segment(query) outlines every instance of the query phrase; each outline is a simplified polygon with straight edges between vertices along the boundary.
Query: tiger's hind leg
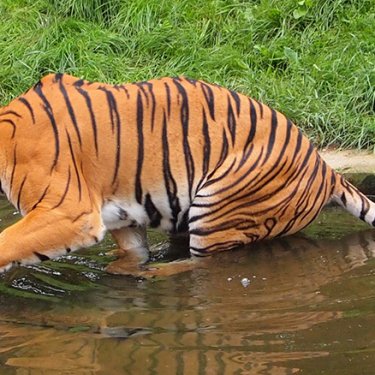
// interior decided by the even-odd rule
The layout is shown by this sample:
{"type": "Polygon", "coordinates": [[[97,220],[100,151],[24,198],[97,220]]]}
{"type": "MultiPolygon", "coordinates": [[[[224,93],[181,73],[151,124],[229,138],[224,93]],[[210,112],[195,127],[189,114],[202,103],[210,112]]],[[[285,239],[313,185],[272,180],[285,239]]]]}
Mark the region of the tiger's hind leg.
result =
{"type": "Polygon", "coordinates": [[[220,251],[228,250],[249,244],[269,236],[275,224],[274,219],[261,217],[252,214],[252,209],[248,207],[249,199],[247,198],[237,200],[215,194],[211,195],[208,189],[200,192],[195,198],[191,206],[189,218],[190,248],[190,254],[197,256],[207,256],[220,251]]]}

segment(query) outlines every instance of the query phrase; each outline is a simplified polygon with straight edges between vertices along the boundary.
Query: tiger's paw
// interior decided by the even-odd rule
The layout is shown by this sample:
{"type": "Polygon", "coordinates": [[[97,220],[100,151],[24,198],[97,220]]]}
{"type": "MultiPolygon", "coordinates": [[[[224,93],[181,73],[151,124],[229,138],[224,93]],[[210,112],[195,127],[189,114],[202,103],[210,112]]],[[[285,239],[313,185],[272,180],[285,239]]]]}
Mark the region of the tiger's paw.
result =
{"type": "Polygon", "coordinates": [[[105,268],[105,272],[116,275],[132,276],[139,277],[143,277],[141,265],[137,262],[126,261],[122,258],[120,258],[108,264],[105,268]]]}
{"type": "Polygon", "coordinates": [[[126,250],[119,248],[111,250],[105,252],[106,257],[107,256],[119,258],[125,257],[126,255],[126,250]]]}
{"type": "Polygon", "coordinates": [[[109,264],[105,269],[105,271],[111,274],[139,277],[145,278],[162,277],[166,277],[190,271],[196,268],[198,262],[196,258],[190,258],[188,259],[180,260],[167,263],[152,263],[144,265],[140,264],[132,264],[125,262],[121,259],[115,261],[109,264]]]}

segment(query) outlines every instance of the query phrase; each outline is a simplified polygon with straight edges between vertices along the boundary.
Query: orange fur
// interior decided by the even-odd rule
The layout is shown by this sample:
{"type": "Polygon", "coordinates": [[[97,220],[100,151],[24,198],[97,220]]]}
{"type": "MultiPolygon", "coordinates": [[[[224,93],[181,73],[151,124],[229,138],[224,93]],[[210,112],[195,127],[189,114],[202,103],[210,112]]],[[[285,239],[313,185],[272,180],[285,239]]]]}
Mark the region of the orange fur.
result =
{"type": "Polygon", "coordinates": [[[307,138],[282,114],[256,101],[218,86],[182,78],[168,78],[124,85],[111,85],[87,82],[68,75],[52,74],[45,77],[25,94],[0,110],[0,178],[3,191],[25,217],[0,234],[0,267],[7,269],[16,262],[27,263],[47,259],[100,241],[107,229],[111,230],[120,248],[145,248],[144,227],[150,225],[170,232],[189,231],[191,252],[196,255],[205,255],[267,238],[293,233],[303,228],[313,220],[327,201],[332,198],[372,225],[375,214],[374,205],[332,170],[320,157],[307,138]]]}

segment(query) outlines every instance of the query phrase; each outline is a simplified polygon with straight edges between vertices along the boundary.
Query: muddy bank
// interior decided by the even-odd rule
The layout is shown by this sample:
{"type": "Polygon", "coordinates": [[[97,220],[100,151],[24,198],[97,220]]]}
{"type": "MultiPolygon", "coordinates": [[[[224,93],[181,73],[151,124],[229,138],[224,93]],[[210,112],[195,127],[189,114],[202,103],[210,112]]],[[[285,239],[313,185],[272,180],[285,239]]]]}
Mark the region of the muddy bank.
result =
{"type": "Polygon", "coordinates": [[[375,154],[367,151],[353,150],[344,150],[340,151],[336,150],[320,150],[320,153],[329,165],[343,173],[360,173],[375,174],[375,154]]]}
{"type": "Polygon", "coordinates": [[[324,160],[332,167],[344,175],[351,182],[367,195],[375,196],[375,154],[367,151],[349,150],[337,151],[339,150],[321,150],[320,153],[324,160]]]}

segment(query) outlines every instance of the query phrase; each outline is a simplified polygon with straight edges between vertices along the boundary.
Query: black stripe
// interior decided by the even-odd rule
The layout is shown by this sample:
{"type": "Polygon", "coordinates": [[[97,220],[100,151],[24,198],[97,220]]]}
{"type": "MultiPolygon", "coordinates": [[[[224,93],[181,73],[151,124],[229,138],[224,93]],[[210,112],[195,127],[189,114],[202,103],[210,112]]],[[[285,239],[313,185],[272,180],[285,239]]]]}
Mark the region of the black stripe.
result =
{"type": "MultiPolygon", "coordinates": [[[[265,185],[264,185],[259,189],[250,191],[245,195],[241,196],[238,200],[242,200],[247,197],[250,199],[246,202],[236,206],[236,209],[240,209],[245,207],[248,208],[252,206],[257,205],[268,200],[273,198],[276,194],[285,189],[285,184],[278,184],[274,190],[270,191],[257,199],[250,200],[254,192],[258,192],[262,190],[265,185]]],[[[283,169],[287,162],[288,161],[284,161],[276,171],[276,173],[272,177],[274,178],[280,175],[283,169]]],[[[257,214],[264,214],[276,208],[276,207],[272,206],[271,207],[269,203],[266,208],[261,211],[257,211],[257,214]]],[[[289,184],[296,180],[299,174],[295,171],[288,182],[289,184]]],[[[301,188],[295,188],[293,192],[293,197],[300,189],[301,188]]],[[[301,176],[301,180],[305,175],[306,171],[302,171],[301,176]]],[[[272,180],[271,178],[266,182],[271,182],[272,180]]],[[[235,200],[233,200],[229,203],[235,203],[235,200]]],[[[288,198],[285,198],[284,201],[288,200],[288,198]]]]}
{"type": "Polygon", "coordinates": [[[67,130],[66,131],[67,138],[68,140],[69,148],[71,156],[73,163],[74,169],[76,174],[78,187],[79,195],[79,201],[81,201],[82,194],[82,190],[81,181],[77,165],[74,153],[73,147],[71,141],[71,139],[67,130]]]}
{"type": "Polygon", "coordinates": [[[20,203],[22,191],[27,178],[27,176],[25,176],[20,186],[17,199],[17,209],[20,213],[21,210],[20,209],[20,203]]]}
{"type": "Polygon", "coordinates": [[[93,110],[92,102],[88,92],[84,90],[79,86],[76,86],[77,91],[84,97],[90,116],[92,130],[93,130],[95,148],[96,152],[96,156],[98,156],[98,142],[97,125],[94,111],[93,110]]]}
{"type": "Polygon", "coordinates": [[[35,251],[33,252],[35,256],[36,255],[40,261],[46,261],[51,259],[46,255],[35,251]]]}
{"type": "MultiPolygon", "coordinates": [[[[318,156],[313,172],[308,180],[307,185],[305,182],[305,192],[303,196],[302,195],[297,205],[304,202],[304,207],[301,211],[298,216],[300,217],[300,221],[304,220],[312,211],[316,211],[314,218],[316,217],[320,210],[317,212],[317,203],[319,199],[321,199],[322,192],[323,188],[327,188],[327,166],[325,162],[321,162],[320,158],[318,156]],[[315,198],[311,204],[310,202],[310,207],[308,210],[308,203],[309,205],[308,199],[304,198],[311,192],[311,188],[313,183],[316,179],[320,165],[322,168],[321,173],[322,185],[321,183],[318,190],[315,194],[315,198]]],[[[322,200],[324,205],[324,198],[323,200],[322,200]]]]}
{"type": "MultiPolygon", "coordinates": [[[[298,153],[300,152],[303,138],[303,135],[300,129],[297,128],[298,130],[297,142],[295,147],[294,149],[294,153],[291,160],[294,163],[297,156],[298,153]]],[[[292,128],[292,123],[288,120],[290,123],[292,128]]]]}
{"type": "Polygon", "coordinates": [[[152,104],[151,124],[151,129],[153,132],[155,123],[156,105],[156,102],[155,95],[153,91],[153,87],[152,84],[149,84],[149,88],[151,96],[152,104]]]}
{"type": "MultiPolygon", "coordinates": [[[[228,167],[221,175],[216,177],[213,179],[210,178],[204,185],[205,188],[223,179],[231,172],[237,161],[236,157],[235,159],[234,157],[231,163],[228,167]]],[[[198,194],[197,193],[196,197],[202,197],[202,195],[198,194]]],[[[204,198],[207,195],[203,195],[204,198]]],[[[238,182],[234,183],[237,184],[237,183],[238,182]]],[[[215,193],[216,195],[216,192],[215,193]]]]}
{"type": "Polygon", "coordinates": [[[183,233],[188,232],[189,226],[189,212],[190,211],[186,210],[180,219],[179,224],[178,222],[177,232],[181,232],[183,233]]]}
{"type": "Polygon", "coordinates": [[[121,123],[116,100],[112,92],[103,87],[98,88],[104,92],[105,92],[110,115],[112,133],[116,132],[116,153],[114,171],[113,175],[112,186],[116,181],[118,174],[120,162],[121,148],[121,123]]]}
{"type": "Polygon", "coordinates": [[[359,218],[364,221],[365,221],[365,217],[368,212],[370,208],[368,201],[361,195],[359,196],[361,200],[362,206],[359,218]]]}
{"type": "Polygon", "coordinates": [[[223,141],[221,151],[220,158],[217,164],[212,172],[207,177],[208,181],[216,171],[224,162],[228,154],[229,147],[228,146],[228,141],[226,136],[225,129],[223,129],[223,136],[222,134],[223,141]]]}
{"type": "Polygon", "coordinates": [[[124,85],[120,85],[119,87],[118,85],[119,90],[123,91],[125,94],[128,100],[130,97],[130,95],[128,90],[124,85]]]}
{"type": "Polygon", "coordinates": [[[275,110],[271,109],[271,128],[268,142],[266,154],[264,161],[263,159],[263,164],[268,160],[273,150],[274,144],[275,143],[276,131],[278,124],[277,114],[275,110]]]}
{"type": "Polygon", "coordinates": [[[97,89],[102,91],[105,93],[108,107],[111,124],[111,128],[112,134],[114,134],[115,128],[115,124],[113,106],[113,96],[105,87],[101,86],[97,89]]]}
{"type": "Polygon", "coordinates": [[[52,126],[53,131],[55,140],[55,156],[51,167],[51,171],[53,170],[57,163],[59,156],[60,148],[59,139],[59,135],[56,121],[53,112],[52,108],[49,102],[46,98],[42,91],[42,83],[40,82],[34,86],[34,90],[35,92],[41,99],[44,104],[42,107],[46,113],[49,119],[52,126]]]}
{"type": "Polygon", "coordinates": [[[16,112],[12,110],[8,110],[6,111],[5,111],[1,113],[0,112],[0,116],[11,115],[13,115],[17,117],[18,118],[22,118],[22,116],[16,112]]]}
{"type": "Polygon", "coordinates": [[[347,204],[347,201],[346,196],[344,191],[341,196],[341,200],[344,206],[348,205],[347,204]]]}
{"type": "MultiPolygon", "coordinates": [[[[311,204],[311,208],[308,212],[310,213],[313,209],[315,212],[313,215],[305,225],[304,223],[304,227],[308,226],[310,223],[314,221],[319,214],[321,210],[326,203],[326,200],[322,200],[320,205],[317,207],[316,203],[318,200],[319,196],[317,195],[312,205],[311,204]]],[[[321,185],[321,187],[319,190],[321,191],[323,187],[323,185],[321,185]]],[[[326,191],[327,194],[327,185],[325,185],[326,191]]],[[[307,214],[303,216],[307,216],[307,214]]]]}
{"type": "Polygon", "coordinates": [[[239,96],[237,92],[230,90],[229,89],[230,94],[234,100],[236,104],[236,108],[237,116],[241,115],[240,114],[241,105],[241,101],[239,96]]]}
{"type": "MultiPolygon", "coordinates": [[[[248,192],[245,196],[250,196],[257,193],[258,192],[262,189],[276,177],[281,171],[284,167],[286,163],[286,160],[280,167],[279,169],[273,168],[274,173],[265,175],[262,179],[258,181],[258,185],[252,190],[248,192]],[[263,181],[263,183],[259,185],[259,184],[259,183],[263,181]],[[266,180],[264,179],[267,178],[266,180]]],[[[311,143],[306,153],[303,162],[295,172],[297,175],[300,174],[304,175],[304,170],[307,164],[314,149],[312,145],[311,143]]],[[[288,181],[289,183],[293,180],[291,176],[288,181]]],[[[283,186],[282,186],[278,188],[278,190],[283,188],[283,186]]],[[[297,178],[293,175],[293,179],[297,178]]]]}
{"type": "Polygon", "coordinates": [[[77,79],[79,80],[75,81],[73,85],[77,88],[79,88],[85,84],[85,81],[82,79],[77,79]]]}
{"type": "Polygon", "coordinates": [[[192,199],[192,190],[194,179],[194,173],[195,175],[194,167],[194,163],[188,140],[189,130],[189,102],[187,93],[183,86],[177,81],[179,80],[174,79],[174,83],[176,86],[182,98],[180,115],[182,127],[183,135],[183,145],[187,175],[188,182],[189,186],[189,192],[190,202],[192,199]]]}
{"type": "Polygon", "coordinates": [[[148,216],[150,220],[150,226],[153,228],[159,227],[162,216],[152,201],[151,197],[149,193],[147,193],[145,197],[145,208],[148,216]]]}
{"type": "Polygon", "coordinates": [[[216,243],[212,245],[200,248],[198,248],[190,246],[190,249],[201,254],[199,255],[194,254],[194,256],[204,256],[204,254],[208,254],[214,252],[228,250],[245,245],[243,241],[236,240],[238,241],[235,240],[231,241],[226,241],[218,243],[216,243]]]}
{"type": "Polygon", "coordinates": [[[205,99],[207,103],[210,114],[211,119],[215,121],[215,99],[212,88],[210,86],[203,82],[200,82],[205,99]]]}
{"type": "Polygon", "coordinates": [[[246,144],[248,145],[252,142],[254,138],[256,133],[257,121],[257,114],[253,103],[251,99],[249,99],[250,111],[250,129],[246,144]]]}
{"type": "MultiPolygon", "coordinates": [[[[262,177],[256,184],[252,190],[248,191],[246,190],[249,185],[254,185],[255,181],[251,181],[241,188],[241,190],[230,195],[226,197],[226,201],[223,203],[220,201],[197,205],[193,204],[197,206],[211,207],[219,204],[219,208],[211,209],[210,213],[211,215],[222,210],[223,207],[232,203],[237,200],[239,201],[247,198],[255,194],[261,190],[275,178],[284,168],[288,160],[285,160],[279,167],[274,169],[273,172],[262,177]],[[241,191],[246,191],[247,192],[238,197],[238,193],[243,192],[241,191]]],[[[263,150],[259,156],[257,161],[253,164],[250,170],[245,173],[240,179],[229,186],[221,189],[215,192],[215,194],[220,193],[234,186],[238,182],[244,179],[250,172],[256,168],[259,161],[263,153],[263,150]]],[[[295,171],[295,174],[303,175],[305,172],[304,170],[306,165],[313,150],[313,146],[311,144],[302,163],[298,170],[295,171]]],[[[198,220],[205,215],[199,215],[190,219],[190,223],[191,222],[198,220]]],[[[246,203],[242,205],[247,207],[259,202],[261,200],[257,200],[257,202],[253,202],[246,203]]],[[[271,193],[267,196],[262,198],[262,200],[268,199],[268,197],[272,195],[271,193]]],[[[285,186],[279,186],[277,190],[282,190],[285,186]]],[[[296,175],[292,178],[295,179],[296,175]]]]}
{"type": "Polygon", "coordinates": [[[267,231],[266,237],[267,237],[271,234],[272,230],[275,226],[277,224],[277,220],[273,217],[269,217],[269,218],[265,220],[264,225],[266,227],[267,231]]]}
{"type": "Polygon", "coordinates": [[[63,73],[55,73],[54,82],[57,82],[61,80],[63,76],[63,73]]]}
{"type": "Polygon", "coordinates": [[[50,185],[48,185],[45,189],[43,193],[39,199],[33,206],[31,210],[31,211],[35,209],[38,205],[44,198],[46,195],[50,185]]]}
{"type": "Polygon", "coordinates": [[[90,215],[92,212],[92,210],[88,211],[86,211],[82,212],[73,219],[72,218],[72,223],[76,222],[77,221],[82,217],[88,215],[90,215]]]}
{"type": "Polygon", "coordinates": [[[260,118],[263,119],[264,113],[263,106],[264,105],[255,99],[252,99],[258,104],[260,113],[260,118]]]}
{"type": "Polygon", "coordinates": [[[128,218],[128,214],[123,208],[119,207],[118,208],[118,214],[117,214],[119,219],[122,220],[127,220],[128,218]]]}
{"type": "MultiPolygon", "coordinates": [[[[285,153],[290,141],[291,135],[291,131],[293,126],[291,122],[287,119],[286,120],[286,133],[282,148],[276,161],[273,166],[276,167],[278,166],[282,159],[285,153]]],[[[277,113],[275,111],[275,120],[276,124],[275,125],[275,130],[277,125],[277,120],[276,115],[277,117],[277,113]]]]}
{"type": "Polygon", "coordinates": [[[24,104],[29,111],[31,115],[33,124],[35,124],[35,118],[33,109],[31,105],[27,99],[23,97],[21,97],[20,96],[19,101],[24,104]]]}
{"type": "Polygon", "coordinates": [[[68,177],[66,185],[64,192],[61,197],[60,201],[54,206],[50,209],[54,209],[60,206],[63,202],[64,201],[70,187],[71,175],[70,168],[69,166],[68,173],[68,177]]]}
{"type": "Polygon", "coordinates": [[[232,142],[233,147],[235,143],[236,133],[236,121],[232,106],[230,100],[229,95],[228,97],[228,101],[227,118],[227,122],[229,130],[231,134],[232,142]]]}
{"type": "Polygon", "coordinates": [[[191,79],[186,77],[182,77],[183,79],[195,87],[196,87],[197,81],[198,80],[191,79]]]}
{"type": "Polygon", "coordinates": [[[59,83],[59,88],[64,98],[65,103],[67,107],[69,115],[75,129],[80,146],[82,146],[82,141],[80,132],[75,114],[70,100],[62,80],[62,75],[56,75],[56,79],[59,83]]]}
{"type": "MultiPolygon", "coordinates": [[[[318,215],[321,207],[317,210],[316,203],[320,196],[323,188],[326,184],[321,184],[314,201],[309,210],[307,210],[308,202],[307,196],[311,190],[311,184],[315,181],[320,165],[320,160],[321,159],[317,158],[312,172],[303,170],[305,166],[299,168],[299,172],[300,179],[294,191],[290,194],[291,200],[297,191],[303,189],[303,192],[298,200],[292,205],[297,208],[295,210],[295,215],[293,219],[289,221],[286,225],[278,234],[278,237],[287,233],[293,228],[295,224],[298,219],[303,220],[313,209],[316,210],[316,215],[315,213],[314,218],[318,215]],[[306,173],[308,172],[309,176],[306,182],[306,173]],[[301,188],[301,183],[303,185],[301,188]]],[[[323,181],[326,182],[326,165],[327,164],[323,163],[323,168],[322,173],[323,177],[323,181]]],[[[310,144],[309,150],[313,150],[313,146],[310,144]]],[[[309,156],[306,156],[304,162],[309,159],[309,156]]],[[[288,208],[288,204],[284,207],[288,208]]],[[[313,219],[312,219],[308,222],[311,222],[313,219]]],[[[322,206],[325,202],[320,205],[322,206]]]]}
{"type": "Polygon", "coordinates": [[[167,108],[168,118],[170,117],[171,111],[171,97],[170,88],[167,82],[164,82],[164,84],[166,91],[167,104],[167,108]]]}
{"type": "MultiPolygon", "coordinates": [[[[238,201],[249,195],[247,194],[239,198],[236,196],[238,192],[234,193],[226,197],[226,203],[221,200],[216,202],[212,202],[201,204],[193,203],[192,206],[199,207],[212,207],[218,204],[222,204],[218,208],[210,210],[210,214],[220,211],[225,205],[230,204],[238,200],[238,201]]],[[[256,169],[263,155],[263,148],[261,151],[258,156],[258,157],[252,165],[246,172],[246,173],[230,185],[226,187],[214,192],[216,196],[218,192],[225,191],[240,183],[244,179],[254,170],[256,169]]],[[[195,221],[206,215],[202,214],[204,215],[199,215],[191,218],[190,220],[191,222],[195,221]]],[[[253,181],[248,182],[240,191],[245,190],[253,181]]],[[[203,187],[207,186],[205,184],[203,187]]]]}
{"type": "Polygon", "coordinates": [[[3,119],[5,120],[0,120],[0,123],[7,123],[11,125],[12,127],[12,132],[11,139],[13,139],[15,135],[16,129],[16,125],[13,120],[7,119],[3,119]]]}
{"type": "Polygon", "coordinates": [[[209,167],[210,158],[211,146],[208,127],[208,124],[205,110],[202,107],[202,114],[203,118],[202,125],[202,131],[204,140],[203,153],[203,177],[205,177],[208,171],[209,167]]]}
{"type": "Polygon", "coordinates": [[[172,214],[172,219],[173,231],[176,231],[176,227],[178,219],[178,215],[181,210],[179,199],[177,195],[177,185],[175,180],[173,177],[170,167],[169,152],[169,148],[167,132],[167,126],[166,115],[164,111],[163,120],[162,140],[163,148],[163,171],[164,181],[168,197],[169,204],[172,214]]]}
{"type": "Polygon", "coordinates": [[[254,145],[253,143],[246,147],[239,164],[235,172],[237,172],[241,169],[244,164],[248,159],[252,153],[254,149],[254,145]]]}
{"type": "Polygon", "coordinates": [[[151,97],[151,131],[153,131],[155,122],[156,105],[156,101],[155,96],[153,90],[153,85],[149,82],[144,82],[143,85],[147,86],[149,92],[151,97]]]}
{"type": "Polygon", "coordinates": [[[149,106],[149,98],[147,93],[144,87],[145,84],[147,84],[147,82],[140,82],[136,83],[136,86],[141,90],[145,97],[146,101],[146,106],[149,106]]]}
{"type": "Polygon", "coordinates": [[[143,107],[142,96],[138,90],[137,99],[137,111],[136,120],[137,124],[138,146],[137,167],[135,179],[135,193],[137,202],[141,204],[142,202],[142,194],[143,196],[141,181],[141,177],[144,155],[144,147],[143,124],[143,107]]]}
{"type": "Polygon", "coordinates": [[[13,165],[11,175],[11,177],[9,189],[9,197],[11,197],[13,187],[13,183],[15,172],[17,165],[17,158],[16,154],[17,144],[16,144],[13,151],[13,165]]]}
{"type": "Polygon", "coordinates": [[[259,227],[255,220],[249,219],[249,220],[240,218],[242,219],[236,219],[228,220],[224,221],[219,224],[207,227],[207,228],[200,227],[190,230],[189,234],[202,236],[206,236],[216,232],[223,231],[230,229],[236,229],[242,231],[257,228],[259,227]]]}

